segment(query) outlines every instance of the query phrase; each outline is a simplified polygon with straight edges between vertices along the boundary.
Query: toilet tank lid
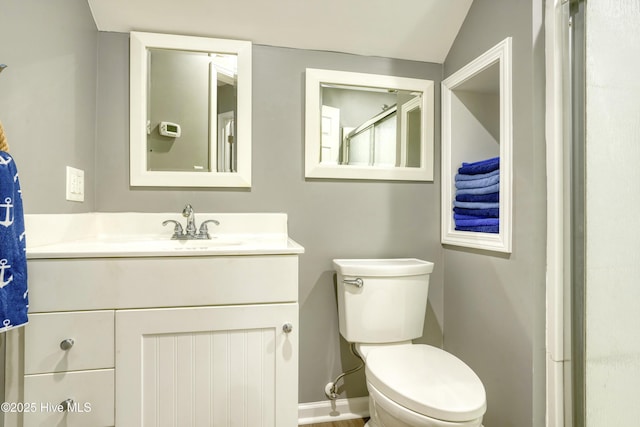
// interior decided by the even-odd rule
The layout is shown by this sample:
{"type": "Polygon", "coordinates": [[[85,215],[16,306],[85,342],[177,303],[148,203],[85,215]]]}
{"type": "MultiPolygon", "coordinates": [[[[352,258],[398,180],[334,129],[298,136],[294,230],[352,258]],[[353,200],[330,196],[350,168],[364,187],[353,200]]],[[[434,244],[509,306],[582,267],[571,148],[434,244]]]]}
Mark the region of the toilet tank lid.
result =
{"type": "Polygon", "coordinates": [[[334,268],[341,274],[347,276],[411,276],[416,275],[429,274],[433,271],[434,265],[432,262],[422,260],[414,258],[396,258],[392,259],[333,259],[334,268]]]}

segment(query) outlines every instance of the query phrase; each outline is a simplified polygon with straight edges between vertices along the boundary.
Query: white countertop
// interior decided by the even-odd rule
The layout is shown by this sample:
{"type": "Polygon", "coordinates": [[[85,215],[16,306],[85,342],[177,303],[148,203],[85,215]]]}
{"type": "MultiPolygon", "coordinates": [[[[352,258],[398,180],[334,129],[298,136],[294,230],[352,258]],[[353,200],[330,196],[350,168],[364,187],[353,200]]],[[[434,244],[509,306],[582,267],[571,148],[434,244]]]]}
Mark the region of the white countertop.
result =
{"type": "Polygon", "coordinates": [[[163,220],[172,219],[185,225],[185,220],[180,214],[170,213],[89,213],[85,214],[45,214],[25,215],[28,259],[65,258],[201,256],[230,256],[272,254],[301,254],[305,249],[287,235],[287,215],[280,213],[216,214],[210,213],[196,214],[196,226],[207,219],[215,219],[221,223],[218,227],[212,224],[208,227],[212,239],[194,240],[172,240],[173,225],[162,226],[163,220]]]}

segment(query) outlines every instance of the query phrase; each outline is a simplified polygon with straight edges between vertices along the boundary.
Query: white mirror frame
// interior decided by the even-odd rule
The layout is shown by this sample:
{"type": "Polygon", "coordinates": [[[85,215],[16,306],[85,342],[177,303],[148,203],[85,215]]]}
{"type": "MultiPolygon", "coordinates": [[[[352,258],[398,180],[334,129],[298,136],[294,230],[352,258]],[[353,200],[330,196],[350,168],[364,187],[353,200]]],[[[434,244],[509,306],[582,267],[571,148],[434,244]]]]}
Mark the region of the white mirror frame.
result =
{"type": "Polygon", "coordinates": [[[429,80],[370,74],[306,68],[305,121],[305,178],[312,178],[391,180],[428,181],[433,181],[434,145],[434,82],[429,80]],[[347,165],[321,164],[321,84],[333,84],[377,88],[383,88],[422,92],[421,139],[420,167],[374,167],[347,165]]]}
{"type": "Polygon", "coordinates": [[[510,253],[512,242],[512,95],[512,38],[507,38],[446,79],[442,83],[442,213],[442,243],[473,248],[510,253]],[[452,129],[464,125],[463,123],[455,123],[452,114],[452,94],[457,88],[497,63],[499,68],[499,122],[500,189],[499,202],[500,210],[499,215],[500,233],[486,233],[455,230],[451,204],[455,197],[455,183],[454,179],[458,166],[452,165],[452,149],[454,145],[469,145],[474,141],[460,141],[452,139],[452,129]]]}
{"type": "Polygon", "coordinates": [[[252,53],[251,42],[243,41],[196,37],[138,32],[130,32],[130,186],[176,187],[251,187],[251,139],[252,53]],[[237,172],[149,171],[147,167],[147,132],[146,128],[147,102],[147,75],[148,71],[147,48],[157,48],[235,54],[238,59],[237,132],[236,138],[237,148],[237,172]]]}

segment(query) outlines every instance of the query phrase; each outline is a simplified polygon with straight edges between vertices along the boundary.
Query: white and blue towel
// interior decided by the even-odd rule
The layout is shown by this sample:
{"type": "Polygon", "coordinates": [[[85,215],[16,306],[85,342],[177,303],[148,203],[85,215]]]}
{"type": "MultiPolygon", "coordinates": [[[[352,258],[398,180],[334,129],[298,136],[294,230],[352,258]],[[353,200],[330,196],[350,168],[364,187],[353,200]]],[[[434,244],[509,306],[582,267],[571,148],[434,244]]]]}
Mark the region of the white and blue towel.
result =
{"type": "Polygon", "coordinates": [[[28,298],[26,248],[25,230],[22,198],[16,165],[14,160],[8,153],[0,151],[0,314],[0,332],[24,325],[28,322],[28,298]]]}

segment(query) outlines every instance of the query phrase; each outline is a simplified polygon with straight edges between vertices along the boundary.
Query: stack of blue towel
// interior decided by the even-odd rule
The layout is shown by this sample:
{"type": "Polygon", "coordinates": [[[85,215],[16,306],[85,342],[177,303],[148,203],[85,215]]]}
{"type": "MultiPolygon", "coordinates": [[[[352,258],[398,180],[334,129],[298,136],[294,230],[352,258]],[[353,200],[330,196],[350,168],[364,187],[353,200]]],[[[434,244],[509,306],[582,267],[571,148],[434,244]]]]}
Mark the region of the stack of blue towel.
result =
{"type": "Polygon", "coordinates": [[[455,230],[491,233],[499,233],[499,177],[500,157],[493,158],[472,163],[463,163],[455,177],[456,196],[453,204],[455,230]]]}

